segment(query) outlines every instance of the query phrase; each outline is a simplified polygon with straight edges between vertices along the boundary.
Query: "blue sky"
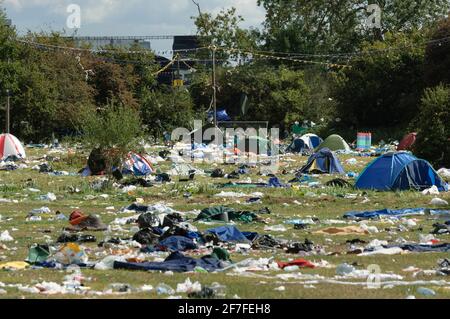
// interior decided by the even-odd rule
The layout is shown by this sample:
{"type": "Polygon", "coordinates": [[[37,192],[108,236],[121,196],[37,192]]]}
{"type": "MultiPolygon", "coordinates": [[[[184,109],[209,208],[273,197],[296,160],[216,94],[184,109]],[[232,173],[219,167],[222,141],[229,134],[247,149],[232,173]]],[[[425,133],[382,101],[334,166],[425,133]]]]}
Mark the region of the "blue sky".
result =
{"type": "MultiPolygon", "coordinates": [[[[67,8],[70,4],[78,4],[81,9],[81,27],[78,31],[78,35],[182,35],[195,34],[195,27],[191,17],[197,15],[197,9],[190,0],[59,0],[0,0],[8,15],[12,20],[19,32],[47,30],[55,30],[59,31],[66,29],[70,35],[73,31],[65,27],[68,15],[67,8]]],[[[259,27],[264,19],[265,11],[256,4],[257,0],[198,0],[204,12],[218,13],[222,8],[236,7],[238,13],[244,17],[245,21],[241,26],[248,27],[259,27]]],[[[151,46],[156,50],[170,50],[171,43],[167,41],[154,41],[151,46]]]]}

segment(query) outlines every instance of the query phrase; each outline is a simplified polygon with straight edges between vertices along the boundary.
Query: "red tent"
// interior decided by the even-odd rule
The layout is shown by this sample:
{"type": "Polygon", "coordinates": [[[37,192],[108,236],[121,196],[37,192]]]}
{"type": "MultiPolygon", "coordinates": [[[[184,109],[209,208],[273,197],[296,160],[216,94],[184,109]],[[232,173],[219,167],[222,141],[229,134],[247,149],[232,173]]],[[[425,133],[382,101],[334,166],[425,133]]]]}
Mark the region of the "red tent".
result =
{"type": "Polygon", "coordinates": [[[417,133],[411,133],[407,135],[406,135],[400,143],[397,148],[398,151],[403,151],[410,150],[416,141],[417,137],[417,133]]]}

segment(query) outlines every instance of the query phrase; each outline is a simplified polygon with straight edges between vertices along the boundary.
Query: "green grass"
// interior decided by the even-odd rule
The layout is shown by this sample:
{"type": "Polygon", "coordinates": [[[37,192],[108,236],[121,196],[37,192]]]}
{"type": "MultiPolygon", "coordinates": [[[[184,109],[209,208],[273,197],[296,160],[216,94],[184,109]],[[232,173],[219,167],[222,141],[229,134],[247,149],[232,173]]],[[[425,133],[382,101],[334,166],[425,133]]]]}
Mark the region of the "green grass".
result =
{"type": "MultiPolygon", "coordinates": [[[[109,223],[123,214],[115,214],[119,209],[131,203],[137,198],[143,198],[148,205],[160,202],[169,203],[177,210],[190,211],[216,205],[228,205],[237,209],[256,210],[267,206],[273,213],[266,217],[270,225],[282,224],[289,219],[311,216],[321,219],[341,219],[345,212],[357,210],[371,210],[385,208],[427,207],[433,197],[414,192],[391,192],[379,193],[335,188],[313,189],[249,189],[242,192],[264,192],[263,204],[245,205],[245,199],[233,198],[224,199],[213,196],[221,191],[213,185],[228,180],[197,177],[194,182],[169,184],[145,189],[139,189],[133,194],[123,194],[112,187],[99,191],[92,190],[89,184],[97,178],[67,177],[53,177],[27,169],[10,172],[0,172],[0,198],[15,200],[19,203],[0,203],[0,233],[8,229],[15,241],[3,243],[10,250],[0,250],[0,263],[11,261],[21,261],[25,259],[32,244],[56,240],[67,222],[50,220],[50,216],[43,216],[42,222],[25,222],[26,216],[32,209],[47,206],[54,212],[58,210],[68,216],[75,206],[87,213],[99,214],[104,222],[109,223]],[[54,192],[59,200],[50,203],[39,200],[39,195],[54,192]],[[340,197],[349,193],[358,194],[357,199],[347,199],[340,197]],[[318,196],[312,198],[304,195],[311,191],[318,196]],[[192,198],[183,198],[186,192],[192,193],[192,198]],[[115,206],[115,212],[106,211],[109,206],[115,206]],[[30,192],[28,188],[40,189],[39,193],[30,192]],[[109,199],[100,198],[100,194],[109,194],[109,199]],[[73,188],[78,188],[81,192],[71,193],[73,188]],[[365,197],[369,198],[370,202],[363,202],[365,197]],[[86,200],[86,196],[96,197],[86,200]]],[[[233,272],[205,274],[176,274],[169,276],[164,274],[113,270],[107,271],[83,270],[83,275],[90,279],[84,284],[94,291],[103,291],[112,283],[125,283],[137,288],[146,285],[156,286],[163,282],[175,288],[178,283],[184,282],[187,278],[205,285],[217,282],[226,286],[227,297],[231,298],[236,295],[242,298],[405,298],[410,295],[421,297],[416,291],[419,286],[399,286],[389,289],[367,289],[365,285],[359,286],[318,283],[309,288],[297,280],[284,281],[276,276],[285,272],[259,272],[250,277],[240,276],[233,272]],[[285,291],[275,291],[279,286],[285,286],[285,291]]],[[[302,231],[285,224],[287,232],[271,233],[276,237],[298,241],[303,241],[307,238],[324,247],[327,254],[304,257],[312,261],[324,260],[335,266],[345,262],[358,264],[358,269],[363,269],[372,264],[379,265],[383,273],[401,274],[406,282],[420,280],[443,280],[448,282],[443,286],[423,285],[435,290],[438,298],[450,298],[450,284],[446,277],[420,276],[413,278],[411,273],[402,271],[411,265],[422,269],[434,269],[441,258],[449,258],[448,254],[438,254],[430,253],[387,256],[359,257],[355,255],[346,255],[346,240],[358,237],[367,241],[378,239],[393,242],[400,237],[413,242],[418,242],[421,234],[429,234],[436,220],[421,216],[415,218],[424,231],[410,231],[391,234],[383,229],[396,226],[374,221],[369,224],[377,227],[381,232],[377,234],[357,236],[324,236],[313,232],[329,226],[321,224],[302,231]]],[[[57,270],[39,270],[28,269],[19,271],[0,271],[0,283],[31,285],[45,281],[62,282],[66,272],[57,270]]],[[[22,293],[15,288],[3,287],[8,292],[0,298],[166,298],[154,292],[96,296],[63,295],[49,296],[22,293]]],[[[86,153],[79,152],[74,155],[52,154],[58,160],[52,163],[55,169],[78,172],[86,158],[86,153]]],[[[233,262],[249,258],[273,258],[279,262],[302,257],[286,254],[281,251],[252,251],[248,255],[232,252],[233,262]]],[[[283,168],[292,173],[281,177],[285,182],[293,177],[292,171],[306,163],[307,157],[292,157],[296,162],[283,162],[283,168]]],[[[301,269],[302,274],[320,275],[329,279],[335,276],[335,268],[301,269]]],[[[255,231],[264,234],[265,223],[237,224],[242,231],[255,231]]],[[[353,167],[345,166],[348,171],[361,172],[372,158],[357,158],[359,164],[353,167]]],[[[86,244],[91,261],[100,260],[94,254],[101,252],[95,244],[86,244]]],[[[29,150],[30,161],[45,156],[44,150],[29,150]]],[[[169,162],[157,166],[163,171],[171,167],[169,162]]],[[[438,236],[441,242],[450,242],[449,235],[438,236]]],[[[234,171],[234,166],[222,165],[226,172],[234,171]]],[[[250,177],[255,181],[263,177],[257,175],[255,170],[250,177]]],[[[195,224],[202,231],[211,225],[195,224]]],[[[99,242],[106,234],[95,233],[99,242]]],[[[319,179],[323,183],[333,177],[325,176],[319,179]]],[[[450,202],[450,193],[440,196],[450,202]]],[[[350,157],[341,155],[342,164],[350,157]]],[[[238,189],[224,189],[224,191],[242,191],[238,189]]],[[[121,236],[130,237],[132,233],[125,233],[121,236]]],[[[129,229],[134,225],[127,225],[122,228],[129,229]]],[[[205,169],[209,165],[197,165],[205,169]]],[[[37,163],[29,163],[30,168],[37,163]]]]}

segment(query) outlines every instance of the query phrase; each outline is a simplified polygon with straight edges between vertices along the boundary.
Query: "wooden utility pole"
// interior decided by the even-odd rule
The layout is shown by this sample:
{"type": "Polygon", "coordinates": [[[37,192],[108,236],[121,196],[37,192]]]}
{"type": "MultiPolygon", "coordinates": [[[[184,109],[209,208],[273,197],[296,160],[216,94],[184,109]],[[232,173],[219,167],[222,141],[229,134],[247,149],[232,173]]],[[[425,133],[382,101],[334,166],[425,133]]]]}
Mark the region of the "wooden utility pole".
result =
{"type": "Polygon", "coordinates": [[[6,115],[6,133],[9,134],[10,132],[10,92],[8,88],[7,93],[7,98],[6,115]]]}
{"type": "Polygon", "coordinates": [[[217,48],[214,44],[212,47],[212,53],[213,73],[213,97],[214,117],[214,125],[217,129],[218,126],[217,115],[217,95],[216,76],[216,52],[217,48]]]}

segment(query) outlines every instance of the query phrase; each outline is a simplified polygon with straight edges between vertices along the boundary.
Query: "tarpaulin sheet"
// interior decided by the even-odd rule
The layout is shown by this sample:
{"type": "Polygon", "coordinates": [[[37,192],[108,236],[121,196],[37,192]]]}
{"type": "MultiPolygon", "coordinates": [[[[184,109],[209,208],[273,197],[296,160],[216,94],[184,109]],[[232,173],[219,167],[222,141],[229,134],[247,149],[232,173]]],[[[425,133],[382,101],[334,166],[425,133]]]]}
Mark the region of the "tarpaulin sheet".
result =
{"type": "MultiPolygon", "coordinates": [[[[344,218],[351,219],[373,219],[378,218],[383,216],[400,217],[418,215],[424,215],[427,209],[423,208],[409,208],[405,209],[401,209],[397,210],[385,209],[374,211],[363,211],[349,212],[344,215],[344,218]]],[[[450,214],[450,210],[429,210],[431,215],[441,215],[450,214]]]]}
{"type": "Polygon", "coordinates": [[[114,261],[114,269],[134,270],[143,271],[163,271],[184,272],[188,272],[193,271],[196,267],[200,267],[210,272],[212,272],[222,268],[221,262],[216,258],[206,256],[200,259],[196,259],[189,257],[185,256],[179,252],[175,252],[170,255],[164,262],[155,262],[133,263],[114,261]]]}

